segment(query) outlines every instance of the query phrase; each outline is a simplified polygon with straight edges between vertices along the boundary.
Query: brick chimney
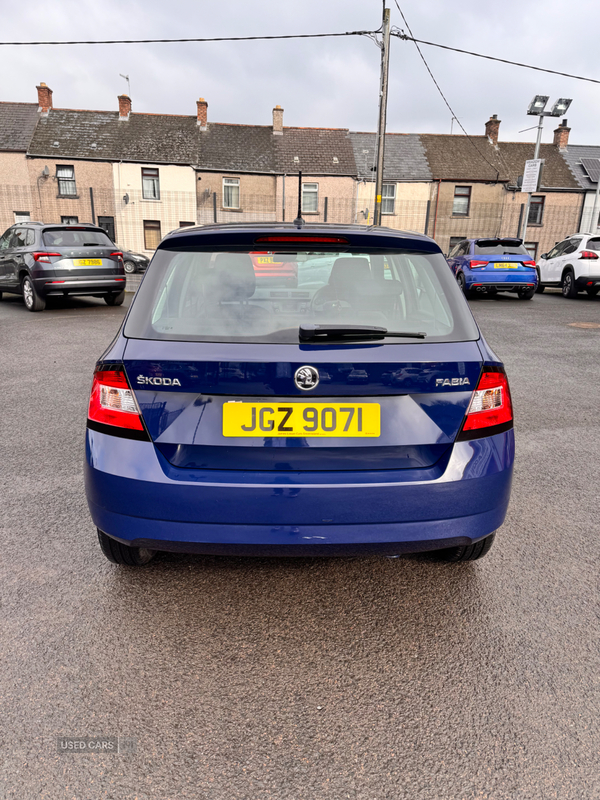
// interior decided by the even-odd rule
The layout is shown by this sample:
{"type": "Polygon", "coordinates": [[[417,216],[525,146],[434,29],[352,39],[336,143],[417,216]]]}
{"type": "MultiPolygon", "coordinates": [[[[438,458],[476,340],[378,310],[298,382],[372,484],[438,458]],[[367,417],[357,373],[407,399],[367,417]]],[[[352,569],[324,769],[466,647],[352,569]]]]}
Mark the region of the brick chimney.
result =
{"type": "Polygon", "coordinates": [[[207,111],[208,105],[207,101],[203,98],[199,98],[197,102],[197,125],[201,128],[199,129],[203,131],[207,130],[207,111]]]}
{"type": "Polygon", "coordinates": [[[131,111],[131,100],[128,95],[122,95],[118,96],[119,106],[119,121],[128,121],[131,111]]]}
{"type": "Polygon", "coordinates": [[[570,130],[571,130],[567,125],[567,121],[565,118],[554,131],[554,139],[553,143],[561,150],[567,149],[570,130]]]}
{"type": "Polygon", "coordinates": [[[273,111],[273,135],[283,135],[283,110],[280,105],[276,105],[273,111]]]}
{"type": "Polygon", "coordinates": [[[39,106],[38,111],[45,115],[47,115],[49,111],[53,107],[52,98],[53,91],[42,81],[37,87],[38,97],[38,104],[39,106]]]}
{"type": "Polygon", "coordinates": [[[493,145],[497,145],[498,139],[499,127],[501,122],[502,121],[498,120],[496,113],[489,118],[485,125],[485,132],[486,136],[490,139],[493,145]]]}

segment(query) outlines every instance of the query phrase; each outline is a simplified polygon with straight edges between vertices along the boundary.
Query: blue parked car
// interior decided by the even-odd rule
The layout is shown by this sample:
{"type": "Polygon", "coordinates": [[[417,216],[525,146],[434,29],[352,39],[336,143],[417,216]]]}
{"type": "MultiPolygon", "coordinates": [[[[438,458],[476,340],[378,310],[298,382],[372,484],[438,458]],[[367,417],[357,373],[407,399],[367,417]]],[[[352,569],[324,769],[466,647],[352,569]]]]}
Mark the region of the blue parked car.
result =
{"type": "Polygon", "coordinates": [[[481,238],[477,239],[466,239],[456,244],[447,257],[448,263],[453,272],[462,291],[467,297],[476,292],[491,295],[501,291],[517,293],[520,299],[531,300],[535,293],[538,281],[536,263],[525,248],[521,239],[511,238],[481,238]]]}
{"type": "Polygon", "coordinates": [[[118,336],[96,364],[87,421],[85,479],[88,503],[104,555],[114,563],[133,566],[147,563],[157,551],[250,555],[391,555],[436,549],[446,561],[472,561],[487,553],[505,516],[510,493],[514,453],[513,418],[509,387],[503,365],[483,339],[435,241],[421,235],[365,226],[269,224],[243,224],[187,228],[169,234],[159,245],[118,336]],[[298,287],[267,285],[256,278],[253,253],[273,253],[274,260],[298,265],[298,287]]]}

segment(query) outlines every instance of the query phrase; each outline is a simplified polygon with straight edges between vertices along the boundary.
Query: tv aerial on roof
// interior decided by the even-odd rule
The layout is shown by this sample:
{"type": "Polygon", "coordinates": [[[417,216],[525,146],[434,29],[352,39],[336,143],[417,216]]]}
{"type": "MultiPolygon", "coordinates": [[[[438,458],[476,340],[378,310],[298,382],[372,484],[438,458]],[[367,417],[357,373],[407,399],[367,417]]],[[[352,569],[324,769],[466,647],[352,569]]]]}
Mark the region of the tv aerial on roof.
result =
{"type": "Polygon", "coordinates": [[[131,99],[130,83],[130,80],[129,75],[126,75],[119,73],[120,77],[124,78],[127,82],[128,86],[128,95],[131,99]]]}

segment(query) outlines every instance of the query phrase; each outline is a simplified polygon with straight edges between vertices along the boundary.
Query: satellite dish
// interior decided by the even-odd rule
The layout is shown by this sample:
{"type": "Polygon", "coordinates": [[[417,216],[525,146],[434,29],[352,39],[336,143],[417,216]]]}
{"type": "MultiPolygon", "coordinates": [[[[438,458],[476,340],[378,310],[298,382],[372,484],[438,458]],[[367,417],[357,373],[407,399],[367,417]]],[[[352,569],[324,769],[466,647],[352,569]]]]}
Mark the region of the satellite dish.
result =
{"type": "Polygon", "coordinates": [[[49,175],[49,170],[48,166],[45,166],[42,172],[42,174],[44,177],[48,177],[49,175]]]}
{"type": "Polygon", "coordinates": [[[130,199],[129,195],[127,193],[123,196],[123,200],[125,204],[128,204],[130,199]]]}

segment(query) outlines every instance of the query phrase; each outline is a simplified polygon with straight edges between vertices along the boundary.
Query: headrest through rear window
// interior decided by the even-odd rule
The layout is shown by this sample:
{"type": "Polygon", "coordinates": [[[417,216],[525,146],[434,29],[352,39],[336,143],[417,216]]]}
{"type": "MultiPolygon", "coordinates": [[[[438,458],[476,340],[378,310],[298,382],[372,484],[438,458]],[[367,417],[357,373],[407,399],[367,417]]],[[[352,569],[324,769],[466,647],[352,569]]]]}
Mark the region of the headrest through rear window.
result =
{"type": "Polygon", "coordinates": [[[214,268],[211,277],[211,294],[219,301],[230,301],[247,299],[253,296],[256,288],[256,280],[253,265],[249,255],[240,253],[221,253],[216,256],[214,268]]]}
{"type": "Polygon", "coordinates": [[[348,286],[353,284],[360,280],[366,280],[371,278],[369,262],[368,258],[358,257],[341,257],[336,259],[333,265],[329,280],[329,284],[335,286],[348,286]]]}

